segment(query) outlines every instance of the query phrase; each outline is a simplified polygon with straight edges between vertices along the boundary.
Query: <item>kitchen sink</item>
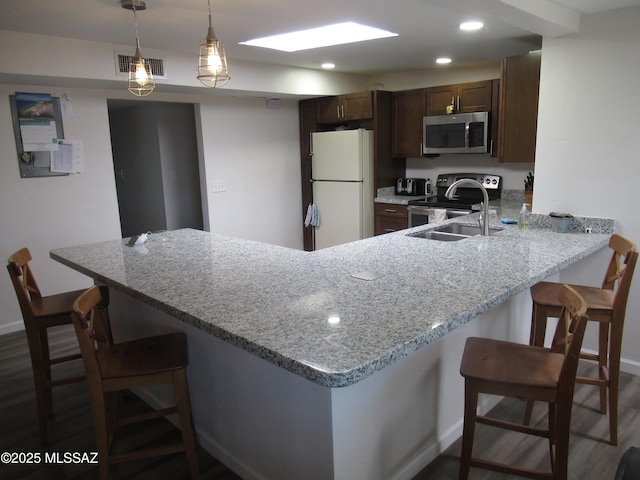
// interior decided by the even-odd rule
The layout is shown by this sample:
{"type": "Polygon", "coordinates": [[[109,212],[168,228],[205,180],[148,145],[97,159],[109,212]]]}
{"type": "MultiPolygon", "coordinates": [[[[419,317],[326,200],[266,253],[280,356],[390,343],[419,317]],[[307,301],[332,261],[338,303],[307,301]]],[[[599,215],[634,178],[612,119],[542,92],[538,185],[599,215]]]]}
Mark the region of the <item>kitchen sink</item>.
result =
{"type": "Polygon", "coordinates": [[[434,230],[424,231],[410,234],[407,235],[413,237],[429,239],[443,241],[458,241],[469,237],[469,235],[463,235],[438,231],[434,230]]]}
{"type": "MultiPolygon", "coordinates": [[[[412,237],[429,239],[441,241],[457,241],[474,236],[480,235],[481,231],[480,226],[457,224],[454,223],[441,226],[431,230],[414,233],[407,235],[412,237]]],[[[500,231],[502,228],[490,228],[490,234],[500,231]]]]}
{"type": "MultiPolygon", "coordinates": [[[[480,226],[459,224],[454,223],[450,224],[444,225],[433,230],[434,232],[438,232],[454,234],[466,236],[473,236],[481,234],[481,230],[480,226]]],[[[494,233],[503,229],[499,228],[491,228],[490,226],[489,230],[490,234],[494,233]]]]}

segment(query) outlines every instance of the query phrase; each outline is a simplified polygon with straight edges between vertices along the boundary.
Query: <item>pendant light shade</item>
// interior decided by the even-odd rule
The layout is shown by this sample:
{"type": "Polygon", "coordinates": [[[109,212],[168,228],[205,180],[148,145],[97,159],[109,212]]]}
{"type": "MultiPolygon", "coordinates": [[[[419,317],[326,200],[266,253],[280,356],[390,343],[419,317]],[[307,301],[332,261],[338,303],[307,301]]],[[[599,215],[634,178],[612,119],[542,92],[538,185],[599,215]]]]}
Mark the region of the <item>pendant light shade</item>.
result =
{"type": "Polygon", "coordinates": [[[208,0],[209,12],[209,24],[207,36],[205,40],[201,41],[199,55],[198,76],[198,80],[206,86],[212,88],[223,87],[230,79],[226,56],[222,42],[216,38],[212,25],[212,20],[210,0],[208,0]]]}
{"type": "Polygon", "coordinates": [[[137,24],[136,10],[142,10],[146,9],[146,3],[140,0],[121,0],[121,4],[123,8],[133,10],[134,16],[134,23],[136,35],[136,49],[134,55],[129,62],[128,89],[131,94],[138,96],[146,96],[152,93],[155,87],[154,79],[149,61],[142,56],[139,39],[137,24]]]}
{"type": "Polygon", "coordinates": [[[143,58],[139,47],[137,47],[134,57],[130,60],[129,68],[128,91],[137,96],[146,96],[152,93],[155,87],[153,76],[150,65],[147,59],[143,58]]]}

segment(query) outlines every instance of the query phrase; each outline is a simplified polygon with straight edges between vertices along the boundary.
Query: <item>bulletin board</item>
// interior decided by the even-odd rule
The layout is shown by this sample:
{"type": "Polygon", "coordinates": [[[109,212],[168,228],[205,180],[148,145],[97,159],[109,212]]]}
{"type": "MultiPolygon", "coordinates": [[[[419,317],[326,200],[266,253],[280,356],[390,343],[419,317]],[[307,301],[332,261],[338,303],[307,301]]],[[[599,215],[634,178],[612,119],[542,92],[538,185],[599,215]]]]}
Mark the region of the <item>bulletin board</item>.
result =
{"type": "Polygon", "coordinates": [[[60,141],[64,140],[64,134],[60,102],[59,98],[46,94],[17,93],[9,96],[13,122],[19,168],[21,178],[57,176],[68,176],[69,172],[52,171],[51,166],[52,155],[58,150],[60,141]]]}

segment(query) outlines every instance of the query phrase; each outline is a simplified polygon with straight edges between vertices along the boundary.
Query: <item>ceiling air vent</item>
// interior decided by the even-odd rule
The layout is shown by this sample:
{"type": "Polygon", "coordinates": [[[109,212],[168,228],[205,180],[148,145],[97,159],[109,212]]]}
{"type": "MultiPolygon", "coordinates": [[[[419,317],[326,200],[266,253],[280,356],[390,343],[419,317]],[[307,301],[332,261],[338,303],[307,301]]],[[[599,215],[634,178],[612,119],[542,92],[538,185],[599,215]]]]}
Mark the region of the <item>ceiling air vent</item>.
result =
{"type": "MultiPolygon", "coordinates": [[[[128,76],[129,70],[129,64],[133,56],[119,53],[116,53],[115,57],[116,63],[116,74],[119,76],[128,76]]],[[[166,79],[166,76],[164,70],[163,60],[155,58],[147,58],[151,66],[152,73],[155,79],[166,79]]]]}

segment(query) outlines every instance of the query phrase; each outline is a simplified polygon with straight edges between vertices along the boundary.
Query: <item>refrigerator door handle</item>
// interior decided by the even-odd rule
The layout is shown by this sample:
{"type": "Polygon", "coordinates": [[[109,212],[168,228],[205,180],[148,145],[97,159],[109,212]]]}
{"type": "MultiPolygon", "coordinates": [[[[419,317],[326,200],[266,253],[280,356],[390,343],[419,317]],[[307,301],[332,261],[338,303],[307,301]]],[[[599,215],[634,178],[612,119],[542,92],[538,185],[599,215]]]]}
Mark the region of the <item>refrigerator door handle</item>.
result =
{"type": "Polygon", "coordinates": [[[311,184],[312,183],[317,182],[322,182],[341,183],[361,183],[364,181],[362,180],[332,180],[314,179],[310,179],[311,184]]]}

